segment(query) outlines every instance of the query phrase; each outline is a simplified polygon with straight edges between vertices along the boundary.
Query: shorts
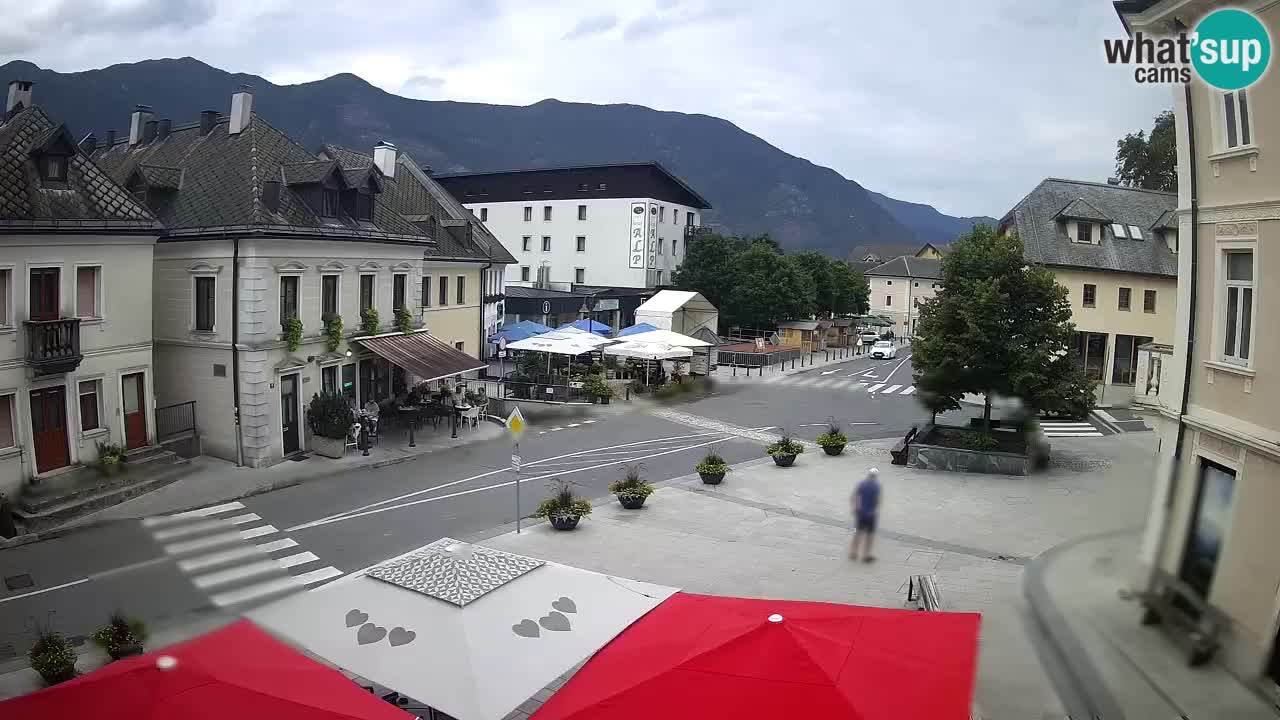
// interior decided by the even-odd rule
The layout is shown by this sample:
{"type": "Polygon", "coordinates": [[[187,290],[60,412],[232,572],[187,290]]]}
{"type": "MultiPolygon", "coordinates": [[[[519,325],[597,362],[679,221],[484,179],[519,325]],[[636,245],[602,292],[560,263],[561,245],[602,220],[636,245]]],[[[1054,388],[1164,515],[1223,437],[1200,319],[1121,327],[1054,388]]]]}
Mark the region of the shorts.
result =
{"type": "Polygon", "coordinates": [[[855,519],[855,531],[862,532],[874,533],[876,530],[877,520],[877,516],[872,515],[866,516],[857,516],[855,519]]]}

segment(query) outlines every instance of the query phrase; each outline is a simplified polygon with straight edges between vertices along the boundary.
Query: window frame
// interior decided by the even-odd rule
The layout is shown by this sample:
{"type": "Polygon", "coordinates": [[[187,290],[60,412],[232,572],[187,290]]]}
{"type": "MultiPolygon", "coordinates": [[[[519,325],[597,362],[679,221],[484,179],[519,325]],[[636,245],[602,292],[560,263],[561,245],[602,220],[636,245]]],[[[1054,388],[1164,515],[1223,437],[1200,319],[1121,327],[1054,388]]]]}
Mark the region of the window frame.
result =
{"type": "Polygon", "coordinates": [[[321,392],[328,392],[339,393],[341,384],[340,375],[340,365],[336,363],[327,365],[321,367],[321,392]],[[333,381],[333,385],[331,389],[328,385],[327,376],[332,373],[333,381]]]}
{"type": "Polygon", "coordinates": [[[341,214],[341,201],[340,192],[336,189],[326,188],[322,188],[320,192],[320,216],[323,218],[339,218],[341,214]]]}
{"type": "Polygon", "coordinates": [[[78,379],[76,385],[77,402],[76,407],[78,417],[79,433],[83,436],[104,432],[108,429],[103,423],[103,383],[101,377],[78,379]],[[94,396],[94,406],[93,410],[95,423],[93,427],[85,428],[84,397],[91,392],[94,396]],[[84,385],[91,385],[92,389],[88,393],[84,389],[84,385]]]}
{"type": "Polygon", "coordinates": [[[547,236],[543,235],[545,236],[541,236],[541,252],[551,252],[551,236],[547,236]]]}
{"type": "Polygon", "coordinates": [[[1216,342],[1221,343],[1217,355],[1221,362],[1245,368],[1252,368],[1256,347],[1257,327],[1257,285],[1258,249],[1255,243],[1248,243],[1247,246],[1233,246],[1220,249],[1220,293],[1216,293],[1216,300],[1219,304],[1218,319],[1222,322],[1215,333],[1216,342]],[[1230,280],[1230,255],[1247,254],[1251,255],[1250,270],[1250,280],[1230,280]],[[1248,311],[1249,326],[1247,336],[1242,327],[1247,306],[1238,299],[1236,305],[1236,318],[1228,318],[1230,294],[1233,289],[1237,290],[1237,295],[1241,300],[1247,291],[1249,296],[1248,311]],[[1232,346],[1230,353],[1227,347],[1227,332],[1233,329],[1232,346]],[[1242,337],[1248,342],[1245,355],[1240,355],[1242,337]]]}
{"type": "Polygon", "coordinates": [[[70,157],[60,153],[48,153],[41,158],[40,167],[40,173],[42,181],[65,183],[68,178],[70,157]],[[53,164],[56,161],[61,172],[56,173],[52,172],[53,164]]]}
{"type": "Polygon", "coordinates": [[[1118,287],[1118,294],[1117,298],[1118,302],[1117,307],[1119,311],[1130,312],[1132,305],[1132,288],[1126,287],[1118,287]]]}
{"type": "Polygon", "coordinates": [[[420,279],[420,308],[424,310],[429,309],[431,305],[432,276],[428,274],[423,274],[420,279]]]}
{"type": "Polygon", "coordinates": [[[376,299],[377,283],[377,272],[359,272],[358,303],[359,312],[363,314],[366,309],[372,308],[376,309],[377,305],[376,299]],[[369,277],[369,304],[365,306],[365,279],[369,277]]]}
{"type": "Polygon", "coordinates": [[[1253,106],[1250,102],[1246,87],[1237,90],[1219,91],[1218,118],[1221,126],[1220,149],[1225,152],[1254,147],[1254,130],[1257,126],[1252,117],[1253,106]],[[1232,141],[1233,135],[1235,139],[1234,145],[1232,141]]]}
{"type": "Polygon", "coordinates": [[[523,206],[523,222],[532,222],[532,210],[533,206],[523,206]]]}
{"type": "Polygon", "coordinates": [[[438,276],[437,299],[437,307],[449,307],[448,299],[449,295],[448,289],[449,287],[447,274],[438,276]]]}
{"type": "Polygon", "coordinates": [[[393,310],[408,310],[407,293],[407,283],[408,273],[404,272],[396,272],[392,274],[393,282],[392,305],[393,310]]]}
{"type": "Polygon", "coordinates": [[[331,314],[337,316],[341,316],[342,312],[342,272],[321,272],[321,316],[323,320],[326,315],[331,314]],[[325,308],[325,291],[326,281],[331,278],[334,280],[334,308],[332,313],[328,313],[325,308]]]}
{"type": "Polygon", "coordinates": [[[8,274],[3,288],[0,288],[3,292],[2,307],[0,307],[0,332],[7,332],[15,329],[14,320],[14,284],[16,276],[16,266],[12,264],[0,265],[0,276],[8,274]]]}
{"type": "Polygon", "coordinates": [[[1076,221],[1076,233],[1075,242],[1082,244],[1095,244],[1093,241],[1093,223],[1083,222],[1076,221]],[[1087,234],[1087,240],[1082,238],[1087,234]]]}
{"type": "Polygon", "coordinates": [[[480,210],[480,222],[488,222],[488,208],[483,206],[480,210]]]}
{"type": "Polygon", "coordinates": [[[552,222],[552,211],[553,206],[547,205],[543,205],[543,222],[552,222]]]}
{"type": "Polygon", "coordinates": [[[466,305],[466,275],[457,275],[455,285],[456,305],[461,306],[466,305]]]}
{"type": "Polygon", "coordinates": [[[888,308],[892,307],[892,301],[893,297],[892,294],[885,294],[885,302],[884,307],[888,308]]]}
{"type": "Polygon", "coordinates": [[[301,274],[289,273],[279,275],[278,291],[279,316],[281,327],[284,328],[287,319],[292,316],[301,320],[300,296],[301,290],[301,274]],[[286,287],[289,283],[293,283],[293,315],[286,314],[286,287]]]}
{"type": "Polygon", "coordinates": [[[520,274],[521,282],[529,282],[531,275],[531,270],[530,266],[520,266],[520,274]]]}
{"type": "Polygon", "coordinates": [[[1151,314],[1156,314],[1157,310],[1157,290],[1151,289],[1144,289],[1143,302],[1143,307],[1144,313],[1151,314]]]}
{"type": "Polygon", "coordinates": [[[581,235],[575,237],[575,252],[581,253],[585,253],[586,249],[586,239],[587,239],[585,235],[581,235]]]}
{"type": "Polygon", "coordinates": [[[577,219],[580,221],[587,221],[587,205],[583,204],[579,204],[577,207],[577,219]]]}
{"type": "Polygon", "coordinates": [[[1096,284],[1088,283],[1083,283],[1082,292],[1082,306],[1086,308],[1096,308],[1097,290],[1096,284]]]}
{"type": "Polygon", "coordinates": [[[354,207],[356,220],[364,222],[373,222],[374,216],[374,208],[375,200],[372,193],[360,191],[356,191],[354,207]]]}
{"type": "Polygon", "coordinates": [[[529,235],[524,235],[526,236],[522,236],[521,252],[531,252],[531,242],[533,236],[529,235]]]}
{"type": "Polygon", "coordinates": [[[574,267],[575,281],[576,284],[585,284],[585,268],[581,267],[574,267]]]}
{"type": "MultiPolygon", "coordinates": [[[[0,404],[4,403],[4,398],[8,398],[9,425],[12,445],[3,446],[3,437],[0,437],[0,455],[6,456],[21,451],[22,442],[19,434],[18,421],[18,394],[16,390],[0,393],[0,404]]],[[[0,405],[0,413],[4,412],[4,408],[0,405]]]]}
{"type": "Polygon", "coordinates": [[[454,342],[454,349],[460,352],[465,352],[465,341],[460,341],[454,342]]]}
{"type": "Polygon", "coordinates": [[[212,334],[217,332],[217,276],[211,273],[205,274],[196,274],[192,276],[192,303],[191,332],[206,333],[212,334]],[[212,284],[211,300],[213,308],[209,309],[209,328],[202,328],[200,322],[200,307],[203,303],[201,302],[200,291],[201,280],[209,280],[212,284]]]}
{"type": "Polygon", "coordinates": [[[74,308],[75,316],[84,321],[98,321],[104,319],[104,306],[105,296],[103,284],[103,264],[99,262],[93,263],[78,263],[74,266],[75,274],[75,283],[74,308]],[[82,270],[92,270],[94,274],[94,301],[96,314],[91,315],[82,314],[80,306],[79,279],[82,270]]]}

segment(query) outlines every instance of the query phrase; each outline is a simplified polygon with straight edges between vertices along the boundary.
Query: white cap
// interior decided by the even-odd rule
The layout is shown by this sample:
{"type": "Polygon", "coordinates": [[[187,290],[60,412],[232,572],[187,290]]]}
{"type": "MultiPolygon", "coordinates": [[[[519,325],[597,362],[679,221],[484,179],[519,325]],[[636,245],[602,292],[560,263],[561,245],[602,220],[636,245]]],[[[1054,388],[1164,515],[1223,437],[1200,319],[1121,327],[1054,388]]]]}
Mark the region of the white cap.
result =
{"type": "Polygon", "coordinates": [[[156,660],[156,666],[159,670],[168,671],[177,667],[178,661],[175,657],[167,655],[161,655],[156,660]]]}
{"type": "Polygon", "coordinates": [[[784,619],[782,615],[776,613],[772,614],[767,618],[770,623],[781,623],[784,619]]]}
{"type": "Polygon", "coordinates": [[[873,467],[868,470],[868,474],[872,476],[878,476],[879,471],[877,467],[873,467]]]}

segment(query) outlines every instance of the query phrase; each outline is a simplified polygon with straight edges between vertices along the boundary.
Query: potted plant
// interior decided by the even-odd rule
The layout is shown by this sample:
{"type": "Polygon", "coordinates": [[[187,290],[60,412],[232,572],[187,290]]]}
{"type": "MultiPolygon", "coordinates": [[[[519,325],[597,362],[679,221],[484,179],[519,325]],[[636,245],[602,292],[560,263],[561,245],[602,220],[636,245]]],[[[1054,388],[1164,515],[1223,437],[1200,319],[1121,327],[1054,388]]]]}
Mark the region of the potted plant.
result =
{"type": "Polygon", "coordinates": [[[100,628],[91,635],[92,641],[105,650],[114,661],[127,656],[142,654],[146,633],[145,625],[139,620],[128,618],[121,613],[117,612],[111,615],[108,623],[100,628]]]}
{"type": "Polygon", "coordinates": [[[394,312],[396,325],[397,329],[404,334],[408,334],[412,333],[413,329],[411,313],[405,308],[396,308],[394,312]]]}
{"type": "Polygon", "coordinates": [[[602,404],[609,404],[610,400],[614,394],[612,387],[606,382],[602,374],[593,373],[588,375],[584,378],[583,385],[583,390],[591,397],[597,400],[602,404]]]}
{"type": "Polygon", "coordinates": [[[848,441],[847,437],[842,430],[841,423],[833,418],[828,419],[828,430],[817,437],[817,443],[828,456],[837,456],[842,453],[848,441]]]}
{"type": "Polygon", "coordinates": [[[772,457],[776,465],[783,467],[790,467],[794,462],[797,456],[804,451],[803,445],[784,432],[779,441],[772,443],[766,447],[766,453],[772,457]]]}
{"type": "Polygon", "coordinates": [[[39,628],[36,641],[28,652],[30,665],[42,678],[46,684],[53,685],[73,678],[77,675],[75,666],[77,655],[71,644],[59,633],[46,628],[39,628]]]}
{"type": "Polygon", "coordinates": [[[108,442],[97,441],[96,445],[99,459],[99,467],[102,473],[109,476],[114,475],[122,470],[126,459],[126,451],[121,445],[108,442]]]}
{"type": "Polygon", "coordinates": [[[378,333],[380,326],[380,320],[377,308],[371,307],[361,311],[362,331],[368,335],[374,335],[378,333]]]}
{"type": "Polygon", "coordinates": [[[623,479],[611,483],[608,490],[615,494],[622,507],[626,509],[638,509],[642,507],[647,497],[654,492],[654,487],[642,479],[642,464],[635,463],[625,466],[623,479]]]}
{"type": "Polygon", "coordinates": [[[299,318],[295,315],[291,315],[283,322],[284,337],[288,351],[293,352],[297,351],[300,347],[303,333],[303,326],[299,318]]]}
{"type": "Polygon", "coordinates": [[[703,483],[710,485],[719,485],[723,480],[724,476],[729,470],[729,466],[722,456],[713,448],[707,452],[703,459],[697,464],[696,469],[703,483]]]}
{"type": "Polygon", "coordinates": [[[576,528],[581,518],[591,513],[592,507],[590,503],[577,497],[573,491],[569,483],[556,477],[552,482],[553,493],[539,505],[536,515],[541,518],[547,518],[556,530],[572,530],[576,528]]]}
{"type": "Polygon", "coordinates": [[[323,392],[314,395],[307,409],[307,420],[313,435],[313,449],[317,454],[331,458],[342,458],[345,452],[346,439],[354,421],[354,415],[345,397],[335,392],[323,392]]]}
{"type": "Polygon", "coordinates": [[[341,344],[343,337],[343,321],[341,315],[335,314],[329,314],[324,317],[325,326],[326,348],[328,352],[332,353],[336,352],[341,344]]]}

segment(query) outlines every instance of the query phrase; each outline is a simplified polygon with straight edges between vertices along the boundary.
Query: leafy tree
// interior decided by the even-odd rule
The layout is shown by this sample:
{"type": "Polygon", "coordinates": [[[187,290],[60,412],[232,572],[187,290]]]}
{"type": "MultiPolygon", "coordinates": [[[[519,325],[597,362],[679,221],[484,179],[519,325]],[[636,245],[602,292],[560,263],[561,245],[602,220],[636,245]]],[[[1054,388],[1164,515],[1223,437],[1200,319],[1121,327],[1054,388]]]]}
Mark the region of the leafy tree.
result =
{"type": "Polygon", "coordinates": [[[1177,190],[1177,145],[1173,111],[1165,110],[1155,117],[1153,128],[1148,136],[1141,130],[1136,133],[1130,133],[1117,142],[1116,163],[1116,172],[1122,183],[1127,186],[1172,192],[1177,190]]]}
{"type": "Polygon", "coordinates": [[[1073,353],[1075,335],[1066,289],[1056,283],[1051,272],[1040,266],[1027,266],[1023,259],[1023,244],[1016,234],[1000,238],[990,226],[979,225],[952,245],[942,264],[942,291],[932,300],[922,303],[917,335],[913,343],[914,380],[934,413],[957,407],[964,393],[985,394],[984,425],[989,433],[992,394],[1017,396],[1036,411],[1076,415],[1092,403],[1092,385],[1073,353]]]}
{"type": "Polygon", "coordinates": [[[698,292],[721,311],[722,315],[728,311],[728,300],[730,292],[735,285],[735,274],[734,263],[739,254],[745,250],[747,244],[741,239],[712,233],[693,239],[686,244],[684,258],[673,275],[672,284],[676,288],[698,292]]]}
{"type": "Polygon", "coordinates": [[[832,312],[835,304],[835,292],[833,263],[829,257],[821,253],[813,251],[809,251],[790,256],[797,266],[814,282],[816,312],[820,314],[827,314],[832,312]]]}
{"type": "Polygon", "coordinates": [[[831,259],[832,267],[833,300],[832,309],[833,315],[863,315],[867,313],[870,307],[869,296],[869,284],[861,272],[855,270],[843,261],[831,259]]]}
{"type": "Polygon", "coordinates": [[[748,327],[768,327],[781,320],[807,317],[813,314],[815,287],[812,279],[794,259],[780,254],[767,243],[752,243],[734,262],[734,287],[730,293],[727,307],[730,323],[748,327]]]}

